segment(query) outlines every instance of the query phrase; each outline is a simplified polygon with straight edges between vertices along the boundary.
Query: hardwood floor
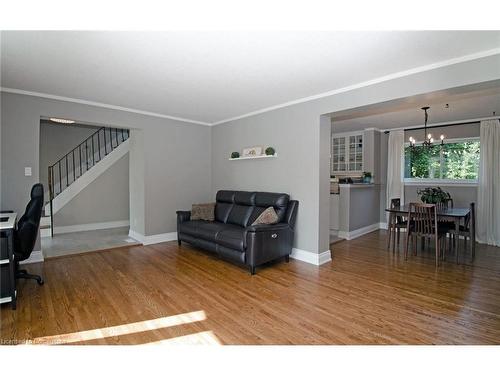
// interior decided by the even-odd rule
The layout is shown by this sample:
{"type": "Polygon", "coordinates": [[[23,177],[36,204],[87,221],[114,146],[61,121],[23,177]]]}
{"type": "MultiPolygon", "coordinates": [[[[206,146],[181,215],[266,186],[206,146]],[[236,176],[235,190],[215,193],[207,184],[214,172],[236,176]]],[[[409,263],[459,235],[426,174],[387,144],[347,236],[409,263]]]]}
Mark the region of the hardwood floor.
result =
{"type": "Polygon", "coordinates": [[[385,250],[385,231],[377,231],[350,241],[343,241],[333,245],[333,262],[318,267],[294,260],[259,269],[254,277],[247,270],[220,260],[209,254],[186,246],[178,247],[176,242],[116,249],[49,260],[41,264],[29,265],[29,270],[44,274],[45,285],[40,287],[33,281],[20,280],[18,309],[13,312],[8,304],[1,307],[1,341],[5,344],[32,340],[36,343],[107,344],[181,343],[236,344],[500,344],[500,248],[477,246],[477,258],[473,266],[453,264],[453,257],[436,270],[432,251],[404,261],[403,254],[385,250]]]}

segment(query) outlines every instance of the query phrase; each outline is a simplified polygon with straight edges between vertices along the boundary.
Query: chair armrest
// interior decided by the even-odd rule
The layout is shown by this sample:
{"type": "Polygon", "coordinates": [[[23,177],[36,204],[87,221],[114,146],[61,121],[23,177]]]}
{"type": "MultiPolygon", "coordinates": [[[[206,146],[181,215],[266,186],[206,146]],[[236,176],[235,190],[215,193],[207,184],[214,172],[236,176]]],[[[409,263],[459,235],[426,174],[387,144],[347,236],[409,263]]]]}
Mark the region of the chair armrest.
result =
{"type": "Polygon", "coordinates": [[[179,223],[183,223],[181,222],[189,221],[191,216],[191,211],[176,211],[177,217],[178,224],[179,223]]]}

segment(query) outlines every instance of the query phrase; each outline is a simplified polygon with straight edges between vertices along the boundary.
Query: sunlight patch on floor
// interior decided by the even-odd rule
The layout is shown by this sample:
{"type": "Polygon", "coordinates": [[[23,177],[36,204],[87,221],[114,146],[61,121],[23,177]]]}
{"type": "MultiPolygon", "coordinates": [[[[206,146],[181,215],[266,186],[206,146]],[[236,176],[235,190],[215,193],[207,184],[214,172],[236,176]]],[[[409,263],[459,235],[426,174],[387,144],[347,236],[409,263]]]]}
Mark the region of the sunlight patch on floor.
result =
{"type": "Polygon", "coordinates": [[[203,310],[187,313],[127,324],[96,329],[76,332],[65,334],[34,338],[31,343],[36,344],[66,344],[117,336],[149,331],[185,324],[202,321],[206,319],[206,313],[203,310]]]}
{"type": "Polygon", "coordinates": [[[222,345],[222,344],[215,334],[211,331],[205,331],[197,333],[161,340],[157,341],[148,343],[141,345],[177,345],[181,344],[190,345],[222,345]]]}

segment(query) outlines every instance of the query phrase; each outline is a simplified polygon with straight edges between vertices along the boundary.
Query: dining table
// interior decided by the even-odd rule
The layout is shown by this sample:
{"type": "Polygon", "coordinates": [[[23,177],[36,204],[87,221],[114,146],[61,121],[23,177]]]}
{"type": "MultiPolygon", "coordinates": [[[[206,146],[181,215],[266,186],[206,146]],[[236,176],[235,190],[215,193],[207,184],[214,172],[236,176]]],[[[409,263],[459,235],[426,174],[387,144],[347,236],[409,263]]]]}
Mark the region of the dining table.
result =
{"type": "MultiPolygon", "coordinates": [[[[437,208],[436,213],[438,221],[454,221],[454,233],[460,233],[460,223],[465,222],[472,212],[469,207],[462,208],[460,207],[450,207],[446,208],[437,208]]],[[[388,231],[393,227],[397,216],[408,216],[410,205],[401,205],[390,208],[386,208],[386,212],[389,212],[388,231]]],[[[473,254],[475,250],[475,233],[473,233],[474,227],[473,225],[469,225],[469,233],[471,240],[471,250],[473,254]]],[[[457,264],[458,262],[458,241],[453,241],[454,250],[456,253],[457,264]]],[[[390,241],[391,232],[390,234],[389,232],[388,241],[390,241]]]]}

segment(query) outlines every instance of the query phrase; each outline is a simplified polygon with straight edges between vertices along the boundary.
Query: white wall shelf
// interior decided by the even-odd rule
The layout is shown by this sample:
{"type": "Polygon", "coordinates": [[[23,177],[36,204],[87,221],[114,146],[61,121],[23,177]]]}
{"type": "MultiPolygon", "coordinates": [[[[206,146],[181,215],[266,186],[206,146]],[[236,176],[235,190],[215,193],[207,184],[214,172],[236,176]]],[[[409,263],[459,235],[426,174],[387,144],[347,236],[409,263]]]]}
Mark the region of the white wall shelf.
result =
{"type": "Polygon", "coordinates": [[[256,159],[271,158],[275,158],[278,156],[276,152],[274,155],[266,155],[254,156],[246,157],[232,158],[227,159],[231,161],[242,160],[256,159]]]}

